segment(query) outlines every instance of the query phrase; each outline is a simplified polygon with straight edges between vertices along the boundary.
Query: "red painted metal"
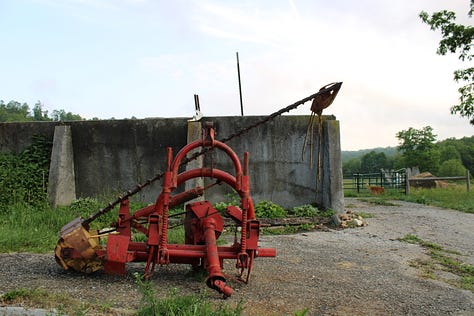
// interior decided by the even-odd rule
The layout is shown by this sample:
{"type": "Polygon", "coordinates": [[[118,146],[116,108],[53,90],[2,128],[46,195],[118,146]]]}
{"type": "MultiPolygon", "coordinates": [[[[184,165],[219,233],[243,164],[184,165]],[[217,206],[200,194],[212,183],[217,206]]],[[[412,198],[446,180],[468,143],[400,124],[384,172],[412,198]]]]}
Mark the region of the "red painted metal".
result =
{"type": "MultiPolygon", "coordinates": [[[[58,261],[67,268],[68,264],[73,268],[82,271],[91,266],[84,263],[85,257],[81,254],[87,252],[94,262],[103,261],[104,272],[112,274],[124,274],[126,270],[126,263],[133,261],[146,262],[145,276],[149,276],[154,271],[156,264],[183,263],[207,270],[208,276],[206,284],[227,297],[233,293],[233,289],[227,285],[223,272],[223,260],[228,259],[236,260],[236,266],[240,271],[241,276],[247,270],[246,282],[248,282],[255,257],[276,257],[275,248],[259,248],[258,243],[260,224],[256,218],[253,204],[250,194],[250,177],[248,173],[249,154],[245,152],[242,166],[238,157],[233,150],[222,142],[215,140],[213,127],[207,124],[203,139],[191,143],[183,147],[174,158],[171,148],[167,148],[167,159],[166,170],[163,177],[162,190],[155,203],[131,214],[127,197],[121,200],[118,220],[114,225],[116,232],[109,235],[106,248],[96,246],[93,250],[84,248],[84,244],[74,241],[65,233],[63,239],[65,245],[81,245],[81,249],[63,247],[57,251],[58,261]],[[240,207],[232,206],[228,207],[224,215],[234,220],[236,226],[241,228],[240,239],[236,239],[231,246],[218,246],[216,241],[224,230],[224,220],[219,212],[207,201],[191,203],[186,206],[186,215],[183,223],[185,231],[185,244],[168,244],[169,209],[202,195],[205,189],[200,187],[173,195],[173,191],[187,181],[198,177],[212,178],[231,187],[241,198],[240,207]],[[211,168],[198,168],[179,173],[179,168],[186,156],[197,147],[204,151],[212,148],[221,150],[230,158],[234,166],[234,176],[223,170],[211,168]],[[135,242],[131,240],[135,230],[146,235],[146,242],[135,242]],[[66,254],[68,258],[61,258],[62,253],[66,254]],[[75,259],[79,261],[72,264],[75,259]]],[[[80,225],[75,222],[68,226],[67,233],[72,236],[81,235],[74,230],[80,225]]]]}

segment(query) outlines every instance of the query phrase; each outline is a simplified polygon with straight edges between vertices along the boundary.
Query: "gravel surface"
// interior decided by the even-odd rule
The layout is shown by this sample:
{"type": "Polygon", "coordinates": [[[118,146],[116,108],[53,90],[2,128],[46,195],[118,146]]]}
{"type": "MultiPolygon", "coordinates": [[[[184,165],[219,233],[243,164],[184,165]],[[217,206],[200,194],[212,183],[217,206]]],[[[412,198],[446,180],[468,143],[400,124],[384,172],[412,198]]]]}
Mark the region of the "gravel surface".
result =
{"type": "MultiPolygon", "coordinates": [[[[442,281],[422,277],[420,268],[410,264],[418,260],[430,261],[427,250],[419,245],[401,242],[397,239],[411,233],[426,241],[433,242],[449,250],[456,251],[463,255],[453,255],[463,261],[474,265],[474,215],[445,209],[398,201],[393,202],[394,206],[373,205],[349,197],[345,202],[348,210],[373,214],[373,218],[367,218],[368,226],[354,229],[317,231],[302,234],[279,236],[261,236],[260,246],[277,248],[277,258],[256,258],[250,285],[240,284],[229,278],[228,281],[235,291],[232,297],[224,301],[214,291],[208,290],[202,280],[189,276],[189,267],[181,265],[160,266],[152,279],[161,294],[177,287],[181,293],[203,293],[213,301],[236,304],[241,300],[245,303],[245,315],[290,315],[307,307],[310,315],[474,315],[474,292],[460,289],[442,281]]],[[[0,294],[19,288],[40,288],[61,293],[67,292],[73,298],[99,304],[107,304],[117,309],[115,314],[122,314],[139,306],[140,295],[132,273],[144,271],[142,264],[129,264],[127,277],[108,276],[101,273],[87,276],[62,270],[55,262],[52,254],[36,254],[15,253],[0,255],[0,294]]],[[[232,274],[234,262],[228,261],[224,272],[232,274]]],[[[7,314],[6,308],[0,309],[0,315],[7,314]]],[[[455,277],[445,272],[443,278],[455,277]]]]}

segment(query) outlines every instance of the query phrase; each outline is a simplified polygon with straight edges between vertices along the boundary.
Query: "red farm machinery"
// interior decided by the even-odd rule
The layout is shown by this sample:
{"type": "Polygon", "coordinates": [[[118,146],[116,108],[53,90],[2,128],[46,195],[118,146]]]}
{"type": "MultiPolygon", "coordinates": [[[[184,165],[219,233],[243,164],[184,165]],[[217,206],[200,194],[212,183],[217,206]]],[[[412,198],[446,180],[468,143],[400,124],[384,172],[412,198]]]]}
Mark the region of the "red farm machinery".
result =
{"type": "Polygon", "coordinates": [[[260,257],[276,257],[275,248],[263,248],[258,246],[260,223],[256,218],[254,207],[250,194],[249,153],[244,153],[242,162],[226,142],[270,121],[281,114],[288,112],[309,101],[313,101],[311,110],[318,115],[333,101],[342,84],[342,82],[326,85],[318,92],[270,115],[259,122],[220,140],[216,140],[213,125],[206,123],[202,139],[187,144],[173,157],[172,148],[167,149],[166,171],[127,192],[87,219],[77,218],[63,227],[55,251],[56,260],[66,270],[71,269],[84,273],[91,273],[101,270],[109,274],[125,274],[127,262],[145,262],[144,276],[148,277],[154,272],[156,265],[181,264],[188,264],[197,269],[205,269],[208,274],[206,282],[209,287],[228,297],[232,295],[233,289],[226,283],[226,279],[222,271],[225,259],[235,260],[241,279],[248,284],[255,258],[260,257]],[[228,206],[225,211],[218,212],[209,201],[190,202],[198,197],[210,186],[221,183],[229,185],[240,197],[240,207],[228,206]],[[212,150],[221,150],[233,162],[233,174],[213,167],[202,167],[179,172],[180,168],[200,156],[212,150]],[[157,180],[162,180],[162,190],[154,204],[132,212],[129,205],[129,198],[157,180]],[[187,203],[182,224],[184,228],[184,244],[168,243],[169,220],[171,208],[187,203]],[[115,208],[120,205],[116,222],[112,224],[110,229],[100,231],[90,228],[91,222],[115,208]],[[234,242],[226,246],[218,246],[216,241],[224,231],[224,223],[232,222],[235,230],[234,242]],[[207,187],[198,186],[186,191],[179,190],[185,182],[196,178],[206,178],[216,181],[207,187]],[[134,237],[139,234],[145,237],[143,242],[134,237]]]}
{"type": "Polygon", "coordinates": [[[113,233],[109,230],[104,234],[88,229],[91,219],[85,220],[78,218],[63,227],[55,252],[57,262],[65,269],[73,269],[80,272],[89,273],[102,269],[109,274],[124,274],[126,270],[126,262],[146,262],[145,276],[151,275],[157,265],[166,265],[172,263],[189,264],[196,268],[208,270],[207,285],[228,297],[234,291],[227,284],[222,271],[224,258],[236,260],[236,266],[241,276],[247,271],[244,281],[248,282],[255,257],[275,257],[277,251],[272,248],[260,248],[258,244],[260,224],[256,218],[253,204],[250,194],[250,184],[248,170],[248,153],[244,154],[242,165],[236,154],[230,147],[214,138],[214,130],[211,125],[207,125],[202,139],[190,143],[181,149],[173,159],[172,148],[167,148],[167,167],[163,177],[162,190],[154,204],[131,213],[128,197],[120,198],[120,207],[117,221],[112,229],[113,233]],[[173,194],[175,190],[189,180],[202,177],[215,179],[217,183],[226,183],[240,196],[240,207],[230,206],[221,214],[209,201],[200,201],[187,204],[184,218],[185,244],[168,244],[169,209],[201,196],[206,188],[196,187],[181,193],[173,194]],[[179,168],[190,152],[200,148],[202,152],[217,149],[222,151],[233,161],[234,175],[219,169],[203,167],[189,170],[179,173],[179,168]],[[224,230],[224,217],[229,218],[235,224],[237,233],[231,246],[217,246],[216,241],[224,230]],[[143,242],[134,242],[134,232],[145,234],[147,240],[143,242]],[[101,238],[107,236],[106,246],[101,244],[101,238]]]}

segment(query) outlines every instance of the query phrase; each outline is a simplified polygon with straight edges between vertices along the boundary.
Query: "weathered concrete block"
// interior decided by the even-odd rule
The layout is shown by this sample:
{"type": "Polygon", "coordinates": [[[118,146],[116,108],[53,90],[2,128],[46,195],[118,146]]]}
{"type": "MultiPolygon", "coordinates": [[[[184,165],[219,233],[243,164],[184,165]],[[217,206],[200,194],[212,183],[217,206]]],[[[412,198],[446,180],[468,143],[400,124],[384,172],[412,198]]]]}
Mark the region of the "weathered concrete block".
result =
{"type": "Polygon", "coordinates": [[[56,126],[54,134],[49,176],[48,191],[49,202],[53,207],[67,205],[76,199],[75,179],[74,168],[74,160],[73,151],[71,130],[70,126],[56,126]]]}

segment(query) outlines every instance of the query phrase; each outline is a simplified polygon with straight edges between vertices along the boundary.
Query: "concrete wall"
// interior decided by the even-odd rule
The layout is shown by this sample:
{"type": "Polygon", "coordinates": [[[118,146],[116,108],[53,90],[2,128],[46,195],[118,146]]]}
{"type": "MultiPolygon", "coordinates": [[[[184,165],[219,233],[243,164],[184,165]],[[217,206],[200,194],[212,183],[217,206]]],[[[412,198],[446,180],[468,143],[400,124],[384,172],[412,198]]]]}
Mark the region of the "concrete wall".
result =
{"type": "MultiPolygon", "coordinates": [[[[310,116],[280,116],[268,123],[258,127],[238,138],[227,143],[238,155],[242,160],[244,151],[250,152],[249,163],[249,170],[251,177],[251,193],[254,200],[270,200],[285,207],[289,207],[313,203],[341,211],[343,210],[342,170],[340,151],[339,123],[333,116],[324,116],[321,158],[323,167],[319,181],[317,174],[318,170],[317,163],[318,152],[317,122],[315,122],[313,145],[313,161],[310,160],[310,147],[308,143],[303,158],[302,156],[303,144],[310,116]]],[[[265,117],[221,117],[202,120],[214,120],[217,132],[217,138],[220,139],[259,121],[265,117]]],[[[216,154],[214,160],[215,167],[229,171],[231,166],[230,161],[221,154],[216,154]]]]}
{"type": "MultiPolygon", "coordinates": [[[[119,120],[101,121],[84,121],[71,123],[75,161],[76,187],[78,197],[97,195],[101,193],[118,195],[117,194],[130,189],[159,173],[163,172],[166,166],[166,147],[171,146],[175,152],[185,145],[187,140],[187,120],[183,118],[170,119],[119,120]]],[[[160,185],[159,181],[140,192],[137,197],[145,201],[154,202],[160,190],[160,185]]]]}
{"type": "Polygon", "coordinates": [[[23,122],[21,123],[13,122],[7,123],[0,123],[0,152],[8,152],[19,153],[26,147],[31,144],[32,138],[35,135],[42,135],[53,141],[54,132],[55,126],[60,123],[54,122],[23,122]]]}
{"type": "MultiPolygon", "coordinates": [[[[226,143],[242,158],[245,150],[250,154],[251,195],[255,201],[264,199],[273,201],[286,207],[314,203],[340,211],[343,211],[342,171],[340,154],[339,123],[334,117],[324,116],[321,152],[323,171],[319,179],[317,175],[317,126],[315,126],[313,162],[310,166],[310,147],[308,146],[302,161],[302,149],[309,116],[282,116],[226,143]]],[[[159,118],[155,119],[66,122],[71,127],[76,192],[77,198],[105,194],[110,197],[132,188],[164,170],[166,147],[172,146],[174,154],[187,143],[188,121],[183,118],[159,118]]],[[[54,128],[59,123],[0,123],[0,150],[19,152],[28,144],[32,135],[39,134],[44,135],[53,140],[54,128]]],[[[216,138],[221,139],[264,118],[247,116],[245,117],[220,117],[204,118],[200,121],[213,121],[217,132],[216,138]]],[[[220,153],[208,154],[203,163],[213,163],[214,167],[234,173],[229,160],[220,153]]],[[[153,202],[160,191],[160,184],[156,183],[137,195],[141,200],[153,202]]],[[[205,197],[213,201],[221,201],[226,188],[220,187],[210,190],[205,197]]]]}

